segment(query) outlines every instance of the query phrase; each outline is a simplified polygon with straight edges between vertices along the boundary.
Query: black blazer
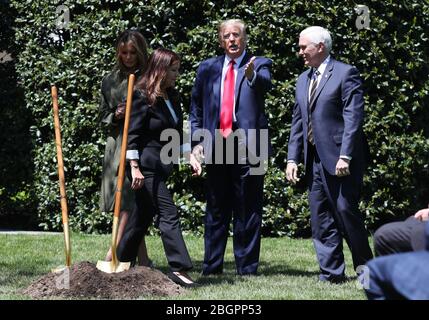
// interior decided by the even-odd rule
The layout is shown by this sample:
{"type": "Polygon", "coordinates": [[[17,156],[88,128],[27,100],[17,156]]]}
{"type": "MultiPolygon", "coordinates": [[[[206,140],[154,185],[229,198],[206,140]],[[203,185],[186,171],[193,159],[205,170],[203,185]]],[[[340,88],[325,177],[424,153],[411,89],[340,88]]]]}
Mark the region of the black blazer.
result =
{"type": "Polygon", "coordinates": [[[149,106],[146,98],[141,90],[136,90],[133,94],[133,100],[128,135],[128,150],[138,150],[139,154],[139,165],[143,172],[146,171],[163,174],[168,176],[171,172],[175,163],[163,163],[160,157],[160,153],[163,146],[171,141],[160,141],[161,132],[166,129],[176,129],[180,138],[178,148],[183,142],[183,115],[179,105],[178,100],[173,91],[169,91],[169,98],[179,122],[175,123],[173,118],[164,99],[159,97],[153,107],[149,106]]]}

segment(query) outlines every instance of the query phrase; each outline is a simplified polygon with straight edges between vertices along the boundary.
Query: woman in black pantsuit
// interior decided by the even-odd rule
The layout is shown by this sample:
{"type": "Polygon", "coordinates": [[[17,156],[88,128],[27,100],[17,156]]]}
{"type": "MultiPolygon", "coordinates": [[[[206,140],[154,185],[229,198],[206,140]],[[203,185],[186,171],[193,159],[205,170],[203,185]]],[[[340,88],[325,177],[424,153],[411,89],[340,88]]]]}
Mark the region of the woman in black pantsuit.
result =
{"type": "Polygon", "coordinates": [[[180,109],[177,92],[174,88],[180,65],[180,59],[175,52],[165,49],[157,49],[152,54],[148,62],[147,70],[142,78],[136,85],[134,94],[129,129],[127,155],[131,169],[129,173],[132,178],[131,188],[135,191],[135,199],[136,205],[128,223],[123,237],[118,247],[118,256],[121,261],[133,261],[137,253],[139,243],[150,225],[154,217],[156,217],[156,224],[160,231],[165,252],[171,271],[168,275],[175,282],[183,286],[191,287],[195,284],[185,271],[192,269],[192,263],[182,236],[178,212],[171,195],[166,186],[166,180],[173,170],[174,164],[170,162],[162,161],[161,152],[162,147],[169,142],[160,140],[162,132],[167,129],[175,129],[182,138],[182,113],[180,109]]]}

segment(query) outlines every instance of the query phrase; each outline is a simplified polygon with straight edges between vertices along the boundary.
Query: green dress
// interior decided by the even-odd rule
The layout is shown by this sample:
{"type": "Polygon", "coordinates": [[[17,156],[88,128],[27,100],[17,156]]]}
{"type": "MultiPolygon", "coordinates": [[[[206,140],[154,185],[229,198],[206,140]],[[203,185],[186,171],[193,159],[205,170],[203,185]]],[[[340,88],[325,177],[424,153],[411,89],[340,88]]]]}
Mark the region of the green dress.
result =
{"type": "MultiPolygon", "coordinates": [[[[100,122],[102,126],[107,132],[107,138],[103,162],[100,203],[100,210],[103,212],[110,212],[114,211],[115,195],[120,158],[121,147],[123,134],[123,119],[118,121],[113,117],[118,104],[125,101],[127,92],[128,75],[118,69],[116,69],[103,78],[101,87],[100,118],[100,122]]],[[[125,177],[122,191],[121,210],[130,212],[134,205],[134,196],[129,179],[125,177]]]]}

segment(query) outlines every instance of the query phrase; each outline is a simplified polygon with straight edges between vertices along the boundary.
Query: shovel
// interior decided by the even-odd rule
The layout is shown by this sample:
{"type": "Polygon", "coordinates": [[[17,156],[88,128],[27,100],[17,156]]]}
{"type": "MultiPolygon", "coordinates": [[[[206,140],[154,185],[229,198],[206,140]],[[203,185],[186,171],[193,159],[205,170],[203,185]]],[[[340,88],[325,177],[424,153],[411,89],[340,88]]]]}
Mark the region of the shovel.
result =
{"type": "Polygon", "coordinates": [[[119,262],[116,253],[119,216],[121,205],[122,192],[125,168],[125,161],[128,139],[128,130],[131,110],[132,102],[132,96],[135,78],[134,74],[130,74],[128,82],[128,88],[123,133],[121,149],[120,160],[117,183],[117,187],[115,195],[115,202],[112,232],[112,242],[111,246],[112,250],[112,261],[98,261],[96,267],[101,271],[108,273],[116,273],[128,270],[130,267],[130,262],[119,262]]]}
{"type": "Polygon", "coordinates": [[[58,98],[57,93],[57,89],[54,84],[51,88],[51,94],[53,102],[54,125],[55,127],[55,138],[57,154],[57,159],[59,180],[60,192],[61,200],[60,200],[62,212],[62,217],[63,229],[65,244],[65,255],[66,259],[65,263],[65,267],[60,267],[51,271],[56,272],[62,272],[65,268],[69,268],[71,264],[71,250],[69,228],[68,215],[68,211],[65,188],[65,181],[63,160],[62,153],[61,135],[59,117],[58,98]]]}

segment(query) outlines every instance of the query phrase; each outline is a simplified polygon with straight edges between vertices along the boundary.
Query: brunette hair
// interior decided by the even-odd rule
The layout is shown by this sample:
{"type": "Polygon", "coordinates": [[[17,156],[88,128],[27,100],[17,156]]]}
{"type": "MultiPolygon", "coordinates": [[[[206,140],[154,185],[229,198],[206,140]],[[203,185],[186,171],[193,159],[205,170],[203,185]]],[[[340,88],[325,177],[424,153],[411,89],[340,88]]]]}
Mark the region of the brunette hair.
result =
{"type": "Polygon", "coordinates": [[[140,71],[140,72],[144,72],[147,66],[148,56],[148,46],[146,41],[143,35],[139,31],[135,30],[124,30],[118,37],[116,43],[116,64],[119,69],[124,72],[129,71],[127,67],[125,66],[120,58],[120,51],[121,47],[129,42],[131,42],[136,51],[137,55],[137,64],[136,69],[140,71]]]}
{"type": "MultiPolygon", "coordinates": [[[[142,90],[150,106],[154,106],[156,99],[162,95],[162,85],[166,78],[169,67],[176,62],[180,62],[180,56],[173,51],[163,48],[158,48],[150,55],[146,70],[143,76],[140,81],[136,84],[136,88],[142,90]]],[[[169,91],[169,97],[173,99],[177,99],[177,91],[172,88],[169,91]]]]}

